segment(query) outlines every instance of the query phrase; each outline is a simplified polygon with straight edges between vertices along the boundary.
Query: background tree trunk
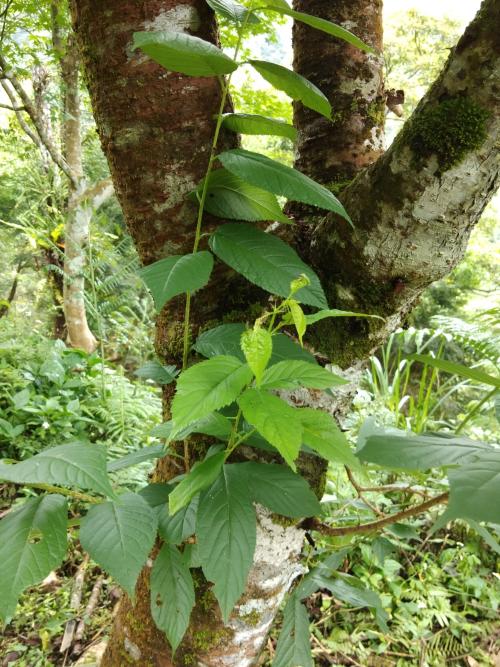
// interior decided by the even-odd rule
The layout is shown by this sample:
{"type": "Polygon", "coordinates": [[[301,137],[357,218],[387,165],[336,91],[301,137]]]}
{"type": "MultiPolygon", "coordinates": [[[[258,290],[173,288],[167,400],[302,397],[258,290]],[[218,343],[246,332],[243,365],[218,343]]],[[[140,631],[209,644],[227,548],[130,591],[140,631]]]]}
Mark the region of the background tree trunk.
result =
{"type": "MultiPolygon", "coordinates": [[[[82,49],[97,125],[123,211],[143,263],[149,263],[169,254],[191,252],[196,210],[184,198],[204,175],[220,91],[216,80],[192,78],[166,71],[131,48],[133,31],[152,29],[182,30],[212,41],[218,40],[212,14],[203,0],[180,4],[175,0],[153,0],[145,4],[124,0],[73,0],[72,8],[75,27],[82,49]]],[[[231,665],[241,667],[254,664],[284,594],[300,570],[301,530],[277,527],[261,513],[257,551],[248,586],[227,627],[223,626],[208,585],[199,578],[196,605],[188,634],[173,661],[166,640],[151,621],[147,567],[137,586],[135,604],[124,597],[103,663],[104,667],[126,664],[163,666],[193,664],[210,667],[231,665]],[[248,613],[257,612],[257,624],[249,622],[248,613]]],[[[316,32],[311,55],[305,47],[307,34],[296,27],[296,67],[326,91],[335,109],[337,92],[342,113],[330,126],[297,106],[294,114],[300,134],[298,163],[301,169],[325,183],[349,180],[381,153],[384,99],[379,56],[365,56],[316,32]],[[354,119],[347,113],[355,100],[357,105],[354,119]],[[342,150],[335,149],[342,138],[342,150]]],[[[370,245],[371,255],[357,239],[365,239],[378,220],[367,216],[364,202],[351,199],[356,191],[372,203],[371,184],[377,197],[378,180],[386,178],[389,191],[396,177],[390,170],[393,160],[402,160],[407,150],[399,141],[390,153],[389,166],[385,157],[346,189],[345,199],[360,229],[353,233],[346,224],[304,209],[292,209],[299,223],[309,223],[312,234],[304,234],[302,224],[295,240],[298,250],[320,270],[333,305],[350,300],[345,295],[361,293],[363,274],[359,272],[351,288],[348,269],[342,284],[340,265],[364,267],[372,261],[381,263],[385,251],[382,238],[380,250],[370,245]]],[[[329,327],[324,337],[314,335],[315,347],[336,359],[338,350],[349,364],[362,356],[393,327],[414,300],[414,289],[422,289],[431,279],[421,274],[408,276],[407,281],[417,280],[415,288],[402,290],[396,301],[373,296],[373,302],[353,299],[353,304],[366,303],[365,310],[378,312],[382,304],[389,318],[385,326],[373,331],[363,323],[357,333],[358,346],[352,349],[343,331],[329,327]],[[332,344],[337,335],[339,350],[332,344]]],[[[225,314],[241,321],[262,296],[253,290],[228,288],[228,272],[220,266],[208,287],[195,296],[193,331],[225,314]]],[[[381,44],[381,3],[368,0],[353,2],[299,1],[296,8],[346,23],[351,6],[358,26],[348,26],[379,49],[381,44]]],[[[156,346],[158,354],[169,362],[179,363],[182,348],[180,332],[184,298],[169,303],[158,319],[156,346]]],[[[167,480],[179,472],[174,459],[168,458],[158,463],[154,481],[167,480]]],[[[425,238],[416,233],[415,243],[421,243],[437,257],[431,233],[425,238]]],[[[456,248],[458,242],[449,224],[446,241],[456,248]]],[[[166,418],[172,390],[166,387],[164,405],[166,418]]],[[[436,169],[430,176],[434,189],[440,181],[436,169]]],[[[467,37],[476,49],[474,27],[467,37]]],[[[428,173],[428,166],[415,167],[417,174],[428,173]]],[[[395,219],[397,210],[388,210],[386,218],[395,219]]],[[[416,189],[408,191],[408,200],[417,194],[416,189]]],[[[476,211],[471,214],[470,226],[476,221],[476,211]]],[[[390,266],[387,281],[393,280],[390,266]]],[[[487,131],[495,129],[488,120],[487,131]]]]}

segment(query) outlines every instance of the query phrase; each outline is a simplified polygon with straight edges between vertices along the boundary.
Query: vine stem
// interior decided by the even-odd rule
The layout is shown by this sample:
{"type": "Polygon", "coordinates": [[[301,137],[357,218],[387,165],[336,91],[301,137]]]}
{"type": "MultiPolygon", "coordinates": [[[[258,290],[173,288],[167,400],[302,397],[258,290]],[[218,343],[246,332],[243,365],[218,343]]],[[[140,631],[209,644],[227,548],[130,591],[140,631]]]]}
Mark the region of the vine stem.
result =
{"type": "MultiPolygon", "coordinates": [[[[193,248],[192,252],[196,254],[200,242],[204,208],[208,192],[209,178],[211,172],[216,158],[217,145],[223,120],[223,113],[226,105],[232,74],[231,72],[225,81],[221,76],[220,79],[222,94],[210,151],[210,155],[204,180],[201,194],[199,197],[199,203],[193,248]]],[[[183,344],[183,358],[182,369],[186,369],[190,348],[190,323],[191,301],[191,292],[187,291],[186,298],[184,321],[183,344]]],[[[241,48],[244,30],[252,12],[251,5],[248,11],[238,33],[238,38],[233,57],[233,61],[237,58],[241,48]]]]}

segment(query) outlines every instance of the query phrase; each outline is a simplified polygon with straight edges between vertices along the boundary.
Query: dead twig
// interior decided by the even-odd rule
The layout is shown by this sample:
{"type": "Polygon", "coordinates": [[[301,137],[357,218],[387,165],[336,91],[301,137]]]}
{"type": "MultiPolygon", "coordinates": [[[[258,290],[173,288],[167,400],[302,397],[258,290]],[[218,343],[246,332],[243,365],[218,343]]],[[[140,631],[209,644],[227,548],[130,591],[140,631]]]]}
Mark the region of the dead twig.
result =
{"type": "Polygon", "coordinates": [[[65,653],[72,645],[77,624],[77,613],[80,608],[86,571],[90,557],[86,554],[75,575],[70,600],[70,608],[75,611],[75,617],[67,622],[59,651],[61,653],[65,653]]]}

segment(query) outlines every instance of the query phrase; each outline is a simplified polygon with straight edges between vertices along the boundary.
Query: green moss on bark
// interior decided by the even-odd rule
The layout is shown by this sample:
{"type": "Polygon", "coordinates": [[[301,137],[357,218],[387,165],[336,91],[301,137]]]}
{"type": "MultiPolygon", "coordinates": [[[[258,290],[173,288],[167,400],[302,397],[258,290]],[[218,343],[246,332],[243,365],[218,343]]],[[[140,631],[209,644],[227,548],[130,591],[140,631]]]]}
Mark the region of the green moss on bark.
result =
{"type": "Polygon", "coordinates": [[[416,116],[411,126],[409,134],[409,143],[418,158],[426,158],[433,154],[437,156],[440,170],[444,171],[461,162],[467,153],[480,147],[487,137],[486,122],[490,113],[466,97],[455,97],[443,101],[433,106],[429,106],[416,116]]]}

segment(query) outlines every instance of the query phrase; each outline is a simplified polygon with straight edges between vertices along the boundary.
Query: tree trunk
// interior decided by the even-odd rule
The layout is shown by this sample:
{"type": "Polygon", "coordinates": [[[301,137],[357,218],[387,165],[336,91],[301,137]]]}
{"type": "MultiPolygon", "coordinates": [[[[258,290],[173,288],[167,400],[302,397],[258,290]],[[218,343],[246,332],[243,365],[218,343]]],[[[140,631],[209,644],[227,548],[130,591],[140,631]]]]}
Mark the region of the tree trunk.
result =
{"type": "MultiPolygon", "coordinates": [[[[73,0],[73,19],[83,53],[96,121],[122,208],[142,261],[147,264],[169,254],[191,252],[196,210],[184,198],[204,175],[220,91],[217,80],[192,78],[164,71],[152,61],[130,51],[133,31],[148,29],[182,30],[216,42],[217,37],[212,14],[203,0],[153,0],[145,4],[124,0],[73,0]]],[[[385,223],[386,233],[404,239],[404,217],[413,197],[418,201],[422,188],[406,186],[406,181],[421,181],[435,193],[431,201],[439,208],[443,199],[461,200],[465,219],[467,212],[457,179],[446,181],[447,195],[440,197],[439,178],[447,179],[447,169],[432,168],[432,157],[422,157],[422,165],[411,163],[406,144],[400,140],[380,162],[355,180],[342,194],[357,226],[355,233],[337,220],[302,208],[293,209],[299,223],[308,223],[313,234],[304,233],[302,224],[296,239],[297,249],[319,269],[333,305],[364,305],[364,310],[382,312],[389,317],[384,327],[354,329],[356,346],[351,346],[343,329],[330,326],[313,337],[316,348],[336,360],[338,350],[347,364],[359,359],[399,322],[402,314],[413,302],[415,293],[434,278],[429,270],[405,274],[404,290],[394,285],[362,300],[364,271],[380,280],[384,256],[396,261],[385,247],[392,241],[377,235],[385,223]],[[378,201],[385,178],[387,195],[378,201]],[[397,298],[384,297],[397,290],[397,298]],[[396,181],[403,190],[393,188],[396,181]]],[[[260,512],[257,549],[248,587],[225,628],[207,584],[200,577],[190,629],[175,658],[151,619],[147,567],[137,586],[135,604],[124,597],[102,665],[108,667],[126,664],[161,667],[189,665],[246,667],[255,664],[286,590],[300,571],[302,532],[293,526],[285,529],[260,512]]],[[[339,92],[339,115],[330,126],[297,106],[294,119],[300,131],[298,164],[302,170],[326,183],[342,184],[381,154],[384,100],[379,57],[361,55],[317,32],[306,44],[306,28],[296,28],[296,67],[326,90],[334,106],[339,92]],[[348,114],[355,100],[354,119],[348,114]]],[[[228,272],[220,267],[207,288],[198,293],[194,302],[193,332],[227,313],[241,321],[262,295],[228,283],[228,272]]],[[[379,49],[381,42],[381,2],[359,1],[352,3],[305,0],[297,3],[297,9],[348,22],[351,6],[356,26],[347,25],[379,49]]],[[[446,241],[458,258],[464,237],[449,224],[426,225],[426,236],[415,223],[404,242],[410,245],[412,233],[420,259],[425,251],[430,261],[449,266],[439,256],[446,241]]],[[[180,332],[184,299],[179,298],[168,304],[158,319],[156,345],[158,354],[171,363],[179,361],[182,344],[180,332]]],[[[478,172],[466,177],[475,183],[468,224],[472,226],[488,196],[479,194],[481,185],[491,187],[497,175],[488,176],[478,163],[483,158],[492,169],[491,151],[492,139],[488,136],[479,147],[470,149],[463,162],[474,159],[478,172]]],[[[491,49],[491,34],[481,24],[491,25],[491,1],[486,3],[486,12],[464,37],[476,50],[491,49]]],[[[167,480],[179,472],[174,458],[159,461],[154,481],[167,480]]],[[[463,46],[447,65],[451,77],[461,78],[455,62],[465,66],[463,52],[473,58],[469,47],[463,46]]],[[[487,80],[485,62],[473,74],[493,95],[493,82],[487,80]]],[[[167,417],[172,388],[165,388],[165,413],[167,417]]],[[[483,129],[492,133],[496,127],[489,117],[483,129]]],[[[393,278],[391,262],[386,267],[389,286],[393,278]]],[[[425,108],[423,104],[412,122],[417,124],[425,108]]]]}

